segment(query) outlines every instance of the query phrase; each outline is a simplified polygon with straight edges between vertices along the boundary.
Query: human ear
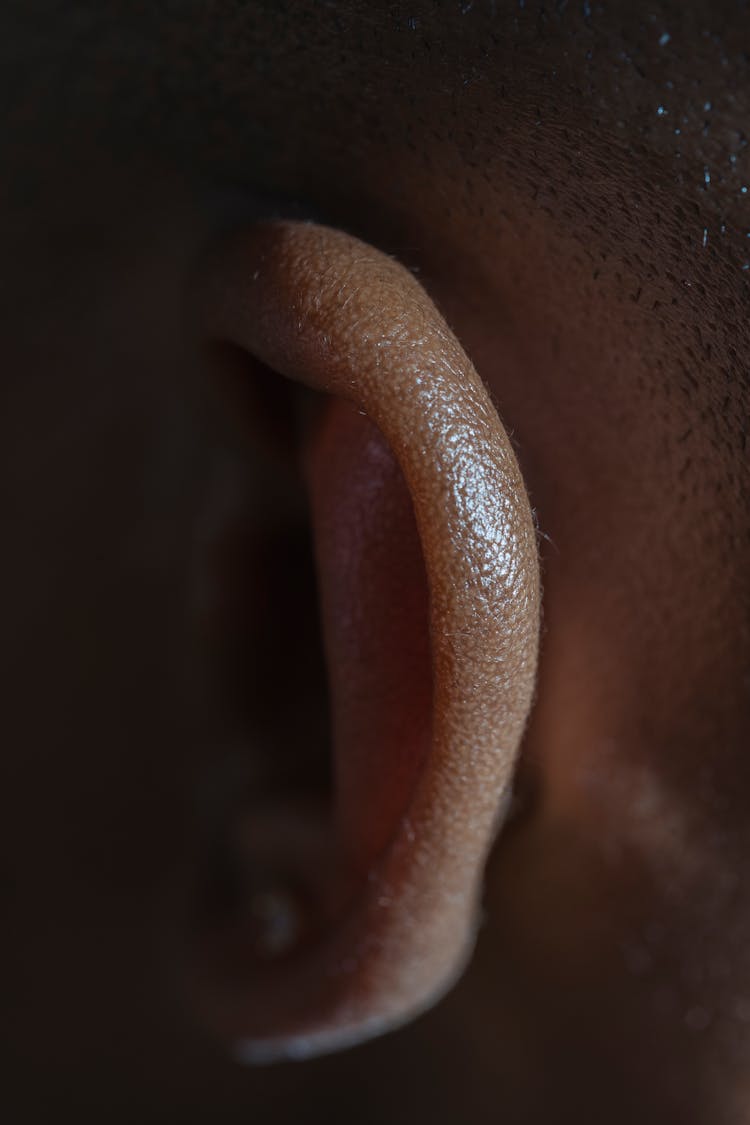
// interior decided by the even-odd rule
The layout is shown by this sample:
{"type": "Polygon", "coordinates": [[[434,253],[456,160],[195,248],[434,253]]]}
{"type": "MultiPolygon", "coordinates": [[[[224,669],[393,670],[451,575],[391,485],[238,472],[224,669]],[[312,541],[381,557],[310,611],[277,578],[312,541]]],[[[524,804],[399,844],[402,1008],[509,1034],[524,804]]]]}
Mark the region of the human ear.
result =
{"type": "Polygon", "coordinates": [[[275,838],[284,836],[284,870],[305,892],[270,896],[278,911],[304,912],[307,937],[278,956],[261,959],[234,934],[232,967],[202,966],[201,1002],[219,1034],[241,1044],[249,1060],[318,1053],[382,1032],[426,1008],[455,980],[473,948],[484,863],[507,802],[513,768],[532,701],[537,660],[540,593],[535,531],[527,495],[511,444],[479,377],[427,294],[411,273],[389,257],[342,232],[304,223],[271,222],[235,232],[202,265],[197,299],[204,339],[231,344],[281,376],[329,396],[303,440],[316,552],[333,726],[333,790],[316,871],[300,825],[277,826],[275,838]]]}

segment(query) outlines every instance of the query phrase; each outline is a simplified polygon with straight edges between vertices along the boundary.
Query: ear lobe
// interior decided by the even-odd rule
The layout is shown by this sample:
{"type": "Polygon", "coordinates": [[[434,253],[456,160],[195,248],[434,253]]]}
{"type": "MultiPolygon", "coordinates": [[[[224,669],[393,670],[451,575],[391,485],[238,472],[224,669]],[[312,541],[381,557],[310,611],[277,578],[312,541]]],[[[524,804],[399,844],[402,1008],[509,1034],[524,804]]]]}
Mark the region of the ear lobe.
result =
{"type": "MultiPolygon", "coordinates": [[[[336,788],[322,871],[305,880],[305,911],[315,918],[310,939],[284,957],[254,967],[252,950],[221,990],[205,965],[202,1001],[219,1033],[243,1042],[244,1057],[257,1059],[329,1050],[386,1030],[427,1006],[453,982],[472,949],[483,866],[501,815],[534,689],[539,627],[539,580],[535,532],[523,481],[506,434],[476,372],[423,289],[409,272],[388,257],[341,232],[304,224],[271,222],[234,236],[204,267],[199,301],[206,336],[241,347],[281,375],[336,396],[305,443],[332,695],[336,788]]],[[[310,853],[299,857],[302,872],[310,853]]]]}

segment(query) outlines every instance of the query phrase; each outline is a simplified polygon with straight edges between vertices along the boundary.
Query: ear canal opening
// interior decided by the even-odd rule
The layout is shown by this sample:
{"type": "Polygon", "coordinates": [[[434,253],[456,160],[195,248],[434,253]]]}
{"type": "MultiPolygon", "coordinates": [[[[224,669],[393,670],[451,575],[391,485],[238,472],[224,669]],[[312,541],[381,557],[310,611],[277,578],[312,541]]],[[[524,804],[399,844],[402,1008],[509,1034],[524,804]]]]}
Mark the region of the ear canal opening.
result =
{"type": "Polygon", "coordinates": [[[423,288],[399,263],[341,232],[302,223],[268,223],[235,233],[201,265],[199,322],[207,339],[244,351],[265,368],[329,396],[325,409],[303,427],[305,476],[311,498],[332,710],[336,816],[321,823],[287,811],[256,816],[245,842],[258,863],[293,872],[285,884],[259,886],[255,907],[273,955],[259,968],[238,931],[219,974],[204,971],[199,987],[204,1012],[220,1035],[243,1042],[243,1057],[260,1061],[335,1049],[397,1025],[427,1007],[456,979],[473,947],[484,865],[504,808],[533,695],[539,632],[539,574],[532,514],[514,451],[479,377],[423,288]]]}

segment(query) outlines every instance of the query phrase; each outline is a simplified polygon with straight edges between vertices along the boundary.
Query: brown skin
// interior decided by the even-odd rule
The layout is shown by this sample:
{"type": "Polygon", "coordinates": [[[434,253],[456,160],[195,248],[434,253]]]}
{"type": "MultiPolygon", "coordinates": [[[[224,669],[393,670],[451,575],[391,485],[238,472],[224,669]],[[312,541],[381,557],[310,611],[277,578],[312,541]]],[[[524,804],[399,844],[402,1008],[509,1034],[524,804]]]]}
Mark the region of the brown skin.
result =
{"type": "MultiPolygon", "coordinates": [[[[313,467],[313,511],[334,724],[335,803],[328,863],[309,909],[319,913],[326,884],[349,883],[346,906],[339,903],[310,955],[265,971],[250,993],[231,980],[215,1020],[225,1033],[268,1043],[264,1051],[317,1053],[386,1031],[435,1001],[462,969],[473,945],[480,887],[487,854],[509,795],[512,772],[531,705],[537,665],[539,622],[539,578],[535,532],[525,488],[507,435],[479,377],[422,287],[406,269],[358,240],[318,225],[266,223],[232,235],[227,248],[199,267],[203,280],[197,302],[210,339],[240,346],[274,371],[333,396],[305,441],[313,467]],[[352,505],[345,500],[347,471],[322,480],[321,430],[335,428],[336,445],[361,433],[364,414],[398,461],[413,506],[429,595],[431,705],[420,721],[431,737],[427,751],[404,778],[399,765],[411,749],[386,726],[372,738],[380,714],[395,705],[382,674],[370,673],[379,613],[388,612],[388,601],[364,610],[373,588],[368,576],[355,581],[348,598],[337,589],[351,569],[352,505]],[[359,409],[341,412],[342,398],[359,409]]],[[[402,540],[393,528],[380,526],[395,566],[401,566],[402,540]]],[[[368,489],[361,522],[377,526],[368,489]]],[[[388,657],[393,659],[410,632],[407,622],[388,657]]],[[[405,668],[401,693],[408,698],[413,674],[405,668]]]]}
{"type": "MultiPolygon", "coordinates": [[[[99,1119],[106,1110],[205,1120],[384,1120],[737,1122],[746,1116],[748,1059],[748,692],[747,307],[748,111],[747,14],[741,4],[591,5],[418,5],[398,13],[381,4],[216,4],[180,17],[170,7],[96,5],[76,18],[27,3],[2,15],[19,58],[3,142],[7,407],[1,417],[13,499],[3,610],[8,783],[2,787],[8,901],[4,989],[16,1100],[29,1119],[42,1120],[45,1097],[99,1119]],[[264,745],[206,687],[185,604],[216,465],[248,477],[246,443],[221,424],[181,301],[218,229],[264,215],[323,217],[413,266],[502,410],[543,535],[544,635],[535,709],[521,759],[519,815],[498,842],[485,893],[487,920],[471,970],[444,1004],[415,1026],[357,1051],[296,1068],[241,1072],[209,1044],[186,997],[206,834],[191,795],[232,791],[237,747],[264,745]]],[[[286,707],[277,707],[284,738],[301,744],[286,707]]],[[[206,800],[211,824],[233,801],[206,800]]],[[[239,771],[262,772],[262,749],[239,771]]]]}

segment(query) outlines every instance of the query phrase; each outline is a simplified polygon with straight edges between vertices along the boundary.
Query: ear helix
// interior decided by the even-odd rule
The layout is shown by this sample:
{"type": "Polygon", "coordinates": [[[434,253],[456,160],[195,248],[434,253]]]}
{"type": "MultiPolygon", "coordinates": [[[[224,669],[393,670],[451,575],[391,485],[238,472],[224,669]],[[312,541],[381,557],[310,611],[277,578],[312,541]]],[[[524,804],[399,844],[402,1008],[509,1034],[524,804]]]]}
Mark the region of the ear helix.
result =
{"type": "MultiPolygon", "coordinates": [[[[374,423],[397,459],[411,498],[427,576],[433,687],[430,743],[403,815],[390,826],[387,844],[369,855],[367,840],[356,838],[357,817],[339,809],[332,834],[332,860],[359,883],[345,896],[345,910],[325,909],[314,940],[293,953],[302,907],[287,887],[268,885],[254,897],[261,944],[266,949],[264,970],[205,998],[218,1031],[242,1043],[242,1057],[258,1060],[326,1051],[386,1030],[426,1007],[456,979],[473,946],[484,864],[508,796],[515,761],[533,698],[538,646],[540,590],[535,531],[526,491],[510,441],[477,373],[423,288],[404,267],[375,249],[339,231],[304,223],[272,222],[234,233],[202,266],[199,296],[201,326],[207,338],[237,345],[281,375],[352,403],[374,423]]],[[[338,802],[355,807],[366,800],[344,746],[337,748],[338,802]]]]}

